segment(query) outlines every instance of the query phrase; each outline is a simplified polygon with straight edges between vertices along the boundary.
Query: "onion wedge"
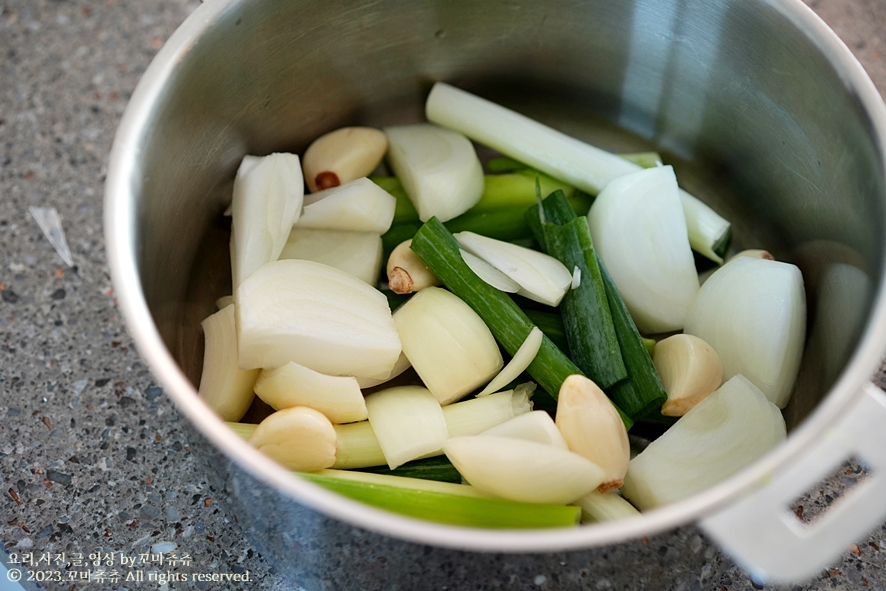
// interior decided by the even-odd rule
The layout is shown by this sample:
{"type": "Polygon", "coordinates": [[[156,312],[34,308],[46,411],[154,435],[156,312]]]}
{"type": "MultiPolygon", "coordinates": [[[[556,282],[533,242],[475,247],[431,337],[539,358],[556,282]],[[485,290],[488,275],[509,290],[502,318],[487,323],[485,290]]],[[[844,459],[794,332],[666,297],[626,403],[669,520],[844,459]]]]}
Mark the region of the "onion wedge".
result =
{"type": "Polygon", "coordinates": [[[683,329],[687,312],[699,289],[699,282],[680,204],[676,179],[671,166],[663,166],[622,176],[610,182],[597,198],[587,216],[595,246],[641,333],[650,334],[683,329]]]}
{"type": "Polygon", "coordinates": [[[434,217],[444,222],[462,214],[479,201],[484,189],[482,166],[470,141],[460,133],[431,124],[422,123],[384,128],[389,144],[388,158],[392,168],[416,209],[422,222],[434,217]]]}
{"type": "Polygon", "coordinates": [[[354,231],[361,232],[385,233],[390,228],[396,208],[396,199],[367,178],[363,177],[333,188],[306,195],[304,199],[304,211],[297,223],[298,228],[307,228],[354,231]]]}
{"type": "Polygon", "coordinates": [[[358,232],[294,227],[278,259],[298,259],[309,260],[328,265],[349,273],[375,287],[379,277],[383,255],[382,241],[380,234],[371,232],[358,232]]]}
{"type": "Polygon", "coordinates": [[[442,409],[436,399],[427,389],[417,386],[404,386],[375,392],[366,397],[366,405],[369,416],[369,422],[383,451],[388,466],[392,469],[404,463],[440,449],[449,436],[442,409]]]}
{"type": "Polygon", "coordinates": [[[503,360],[498,346],[489,329],[479,316],[468,305],[455,295],[445,289],[429,286],[414,295],[395,312],[394,321],[402,343],[403,351],[424,383],[443,406],[458,400],[496,375],[503,365],[503,360]]]}
{"type": "Polygon", "coordinates": [[[278,258],[285,244],[293,223],[297,221],[302,209],[304,190],[303,176],[298,156],[293,154],[275,153],[264,157],[244,156],[234,182],[232,205],[232,235],[237,234],[236,242],[231,240],[231,252],[234,290],[259,267],[278,258]]]}
{"type": "Polygon", "coordinates": [[[805,335],[806,317],[805,295],[802,274],[796,266],[778,261],[741,257],[721,267],[705,282],[687,317],[685,332],[703,339],[716,351],[722,361],[724,381],[740,374],[752,382],[779,408],[786,406],[799,368],[805,335]]]}
{"type": "Polygon", "coordinates": [[[772,449],[786,438],[785,424],[780,412],[756,386],[739,374],[693,407],[661,436],[650,444],[630,462],[623,489],[624,496],[639,509],[646,510],[681,500],[712,486],[744,468],[772,449]]]}
{"type": "Polygon", "coordinates": [[[239,359],[241,368],[275,368],[291,361],[328,375],[388,378],[400,354],[401,346],[385,295],[350,274],[316,262],[301,260],[281,260],[264,265],[244,282],[238,290],[239,359]]]}

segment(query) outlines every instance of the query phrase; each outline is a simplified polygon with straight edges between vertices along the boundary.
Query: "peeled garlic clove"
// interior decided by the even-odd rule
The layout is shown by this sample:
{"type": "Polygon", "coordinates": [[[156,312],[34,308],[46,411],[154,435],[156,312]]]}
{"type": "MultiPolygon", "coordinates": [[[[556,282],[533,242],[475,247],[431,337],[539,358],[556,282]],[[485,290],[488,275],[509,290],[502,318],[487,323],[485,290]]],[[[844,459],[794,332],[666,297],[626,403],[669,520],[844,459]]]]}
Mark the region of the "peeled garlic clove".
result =
{"type": "Polygon", "coordinates": [[[328,133],[316,139],[306,150],[303,160],[303,168],[305,180],[311,192],[335,187],[364,176],[370,175],[380,163],[387,149],[387,139],[384,133],[376,129],[364,127],[346,127],[328,133]]]}
{"type": "Polygon", "coordinates": [[[386,270],[390,289],[398,294],[407,294],[416,292],[428,286],[436,286],[441,284],[440,280],[430,270],[424,263],[410,248],[412,240],[410,239],[399,244],[392,252],[388,260],[386,270]]]}
{"type": "Polygon", "coordinates": [[[213,410],[226,421],[239,421],[247,411],[254,398],[253,387],[258,376],[258,370],[240,370],[238,363],[238,350],[234,306],[230,304],[207,318],[202,322],[205,340],[203,370],[200,382],[199,395],[207,404],[213,410]]]}
{"type": "Polygon", "coordinates": [[[450,438],[443,446],[443,451],[462,476],[475,488],[489,495],[515,501],[554,504],[566,504],[571,503],[598,487],[604,479],[603,471],[597,465],[573,452],[537,442],[498,436],[480,435],[450,438]]]}
{"type": "Polygon", "coordinates": [[[682,416],[697,403],[720,387],[723,377],[723,365],[719,356],[710,345],[698,337],[687,334],[677,334],[656,343],[653,355],[653,361],[668,397],[661,410],[661,414],[668,416],[682,416]]]}
{"type": "Polygon", "coordinates": [[[556,416],[556,424],[567,443],[570,450],[586,458],[603,469],[605,476],[598,489],[601,493],[621,488],[630,460],[630,449],[626,428],[616,409],[600,388],[590,379],[576,374],[568,377],[563,383],[559,392],[556,416]]]}
{"type": "Polygon", "coordinates": [[[249,439],[249,443],[267,456],[293,471],[315,472],[332,466],[336,459],[336,432],[331,422],[321,412],[305,407],[294,407],[273,413],[260,423],[249,439]]]}

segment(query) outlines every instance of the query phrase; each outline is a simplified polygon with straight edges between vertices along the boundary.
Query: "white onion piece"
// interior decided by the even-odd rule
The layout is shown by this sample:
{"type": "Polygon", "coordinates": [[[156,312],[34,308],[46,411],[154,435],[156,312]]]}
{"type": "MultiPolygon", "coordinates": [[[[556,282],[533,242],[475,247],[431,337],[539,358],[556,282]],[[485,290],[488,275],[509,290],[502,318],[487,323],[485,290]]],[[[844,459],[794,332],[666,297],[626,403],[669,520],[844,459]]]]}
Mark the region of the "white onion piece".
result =
{"type": "Polygon", "coordinates": [[[778,408],[783,408],[788,402],[800,363],[805,335],[806,308],[802,274],[796,266],[778,261],[741,257],[719,268],[704,284],[687,317],[685,332],[699,337],[709,344],[719,355],[723,364],[724,381],[739,373],[756,385],[778,408]]]}
{"type": "Polygon", "coordinates": [[[575,266],[573,270],[572,279],[570,287],[573,290],[577,289],[581,283],[581,270],[579,267],[575,266]]]}
{"type": "Polygon", "coordinates": [[[569,504],[598,487],[604,477],[603,471],[592,462],[572,452],[550,445],[507,437],[479,435],[471,437],[454,437],[442,446],[445,454],[463,477],[475,488],[492,496],[515,501],[554,504],[569,504]]]}
{"type": "Polygon", "coordinates": [[[391,167],[418,212],[421,222],[436,216],[443,223],[465,212],[479,200],[484,190],[482,166],[470,141],[460,133],[425,123],[384,128],[389,143],[388,156],[391,167]]]}
{"type": "Polygon", "coordinates": [[[369,415],[369,422],[383,451],[388,466],[392,469],[404,463],[440,449],[449,436],[442,409],[436,398],[426,389],[418,386],[404,386],[375,392],[366,397],[366,405],[369,415]]]}
{"type": "Polygon", "coordinates": [[[492,378],[503,367],[503,360],[497,344],[489,329],[476,312],[455,295],[444,289],[432,286],[422,289],[394,312],[394,321],[402,343],[403,351],[424,383],[442,405],[458,400],[492,378]]]}
{"type": "Polygon", "coordinates": [[[396,207],[396,199],[366,177],[358,179],[333,188],[306,195],[304,199],[304,210],[297,224],[297,228],[310,228],[361,232],[384,233],[390,228],[396,207]]]}
{"type": "Polygon", "coordinates": [[[550,415],[545,411],[533,411],[518,416],[482,432],[481,435],[516,438],[554,446],[564,450],[568,450],[568,445],[550,415]]]}
{"type": "Polygon", "coordinates": [[[285,244],[293,223],[299,219],[303,203],[304,185],[302,172],[298,156],[294,154],[276,153],[264,157],[244,156],[234,181],[232,204],[232,232],[238,236],[235,244],[232,239],[232,266],[234,291],[250,275],[262,265],[277,259],[285,244]]]}
{"type": "Polygon", "coordinates": [[[535,358],[540,348],[543,341],[543,332],[537,327],[533,327],[531,331],[507,365],[487,385],[477,396],[481,398],[499,390],[514,380],[525,371],[535,358]]]}
{"type": "Polygon", "coordinates": [[[628,518],[640,515],[639,511],[632,505],[618,494],[614,492],[604,493],[594,491],[578,500],[576,504],[580,506],[582,510],[581,523],[591,523],[602,522],[628,518]]]}
{"type": "Polygon", "coordinates": [[[485,261],[507,276],[519,285],[520,289],[517,293],[535,301],[556,307],[572,284],[572,274],[559,260],[546,254],[527,248],[470,232],[461,232],[454,235],[462,248],[485,261]]]}
{"type": "Polygon", "coordinates": [[[255,393],[266,403],[276,410],[298,406],[312,408],[322,413],[333,423],[346,423],[366,420],[368,416],[363,395],[355,378],[344,376],[333,376],[325,375],[290,361],[279,368],[262,370],[255,384],[255,393]]]}
{"type": "Polygon", "coordinates": [[[302,228],[298,226],[293,228],[278,259],[303,259],[325,264],[349,273],[373,286],[378,283],[383,255],[383,247],[380,234],[371,232],[359,232],[302,228]]]}
{"type": "Polygon", "coordinates": [[[205,335],[204,361],[198,394],[210,408],[226,421],[239,421],[247,411],[254,398],[253,387],[258,376],[258,370],[241,370],[238,365],[238,352],[234,305],[229,305],[205,319],[201,324],[205,335]]]}
{"type": "Polygon", "coordinates": [[[401,346],[386,298],[383,294],[350,274],[316,262],[301,260],[281,260],[264,265],[239,287],[237,300],[240,364],[242,368],[275,368],[292,361],[328,375],[351,375],[359,377],[388,377],[400,354],[401,346]]]}
{"type": "Polygon", "coordinates": [[[515,282],[506,275],[482,259],[463,249],[459,252],[467,266],[482,280],[493,287],[507,293],[517,293],[520,289],[520,285],[515,282]]]}
{"type": "Polygon", "coordinates": [[[646,335],[682,329],[688,309],[698,292],[699,284],[678,193],[677,183],[671,166],[662,166],[622,176],[610,182],[598,196],[587,215],[594,244],[640,331],[646,335]]]}
{"type": "Polygon", "coordinates": [[[751,464],[786,438],[785,424],[780,412],[754,384],[738,374],[691,409],[661,436],[650,444],[630,462],[623,489],[623,495],[641,510],[651,509],[686,498],[716,484],[751,464]]]}

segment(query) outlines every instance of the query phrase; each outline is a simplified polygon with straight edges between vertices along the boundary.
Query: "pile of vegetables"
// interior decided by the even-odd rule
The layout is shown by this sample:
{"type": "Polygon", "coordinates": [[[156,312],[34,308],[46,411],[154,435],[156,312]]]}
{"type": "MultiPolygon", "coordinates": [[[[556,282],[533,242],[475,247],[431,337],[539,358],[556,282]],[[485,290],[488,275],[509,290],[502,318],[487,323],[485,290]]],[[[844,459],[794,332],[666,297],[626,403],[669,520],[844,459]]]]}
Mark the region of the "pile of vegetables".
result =
{"type": "Polygon", "coordinates": [[[203,321],[206,345],[199,395],[240,436],[285,467],[322,486],[383,509],[438,522],[481,527],[545,528],[628,517],[691,496],[746,467],[786,438],[783,415],[797,373],[806,331],[803,278],[796,266],[774,260],[766,251],[746,251],[723,264],[731,235],[730,223],[678,186],[674,170],[653,153],[615,156],[462,90],[438,82],[427,99],[427,123],[378,129],[345,127],[318,138],[300,159],[295,153],[244,158],[236,174],[231,209],[232,295],[218,300],[219,311],[203,321]],[[656,436],[642,450],[632,448],[627,432],[637,425],[656,436]],[[692,250],[721,266],[700,281],[692,250]],[[481,165],[471,140],[503,154],[481,165]],[[371,176],[384,162],[393,176],[371,176]],[[257,423],[240,422],[247,413],[264,417],[257,423]]]}

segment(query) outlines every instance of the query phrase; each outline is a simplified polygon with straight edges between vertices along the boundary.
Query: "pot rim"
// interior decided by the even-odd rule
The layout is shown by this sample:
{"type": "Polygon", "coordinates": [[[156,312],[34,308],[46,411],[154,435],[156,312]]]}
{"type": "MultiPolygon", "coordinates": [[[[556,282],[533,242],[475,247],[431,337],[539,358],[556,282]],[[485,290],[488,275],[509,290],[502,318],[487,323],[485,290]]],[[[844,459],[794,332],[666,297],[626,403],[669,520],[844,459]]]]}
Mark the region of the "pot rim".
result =
{"type": "MultiPolygon", "coordinates": [[[[851,406],[880,364],[886,345],[886,298],[882,297],[886,276],[886,255],[868,325],[851,359],[830,392],[780,446],[738,474],[688,499],[621,521],[567,529],[525,530],[493,530],[436,524],[394,514],[342,497],[286,471],[231,432],[221,419],[209,410],[164,344],[143,295],[136,261],[137,185],[140,179],[139,144],[147,133],[153,107],[162,97],[164,85],[204,31],[212,27],[230,7],[242,0],[218,0],[202,3],[177,29],[154,58],[133,93],[115,137],[109,163],[104,205],[105,237],[109,268],[120,309],[139,351],[175,405],[217,449],[252,476],[309,507],[335,519],[379,533],[414,542],[458,549],[491,552],[531,552],[572,550],[622,542],[667,531],[711,515],[765,482],[768,476],[792,462],[851,406]]],[[[879,152],[882,169],[886,171],[886,109],[880,95],[856,58],[839,38],[810,8],[798,0],[762,0],[802,33],[820,51],[864,110],[879,152]]],[[[881,250],[886,254],[886,236],[881,250]]]]}

